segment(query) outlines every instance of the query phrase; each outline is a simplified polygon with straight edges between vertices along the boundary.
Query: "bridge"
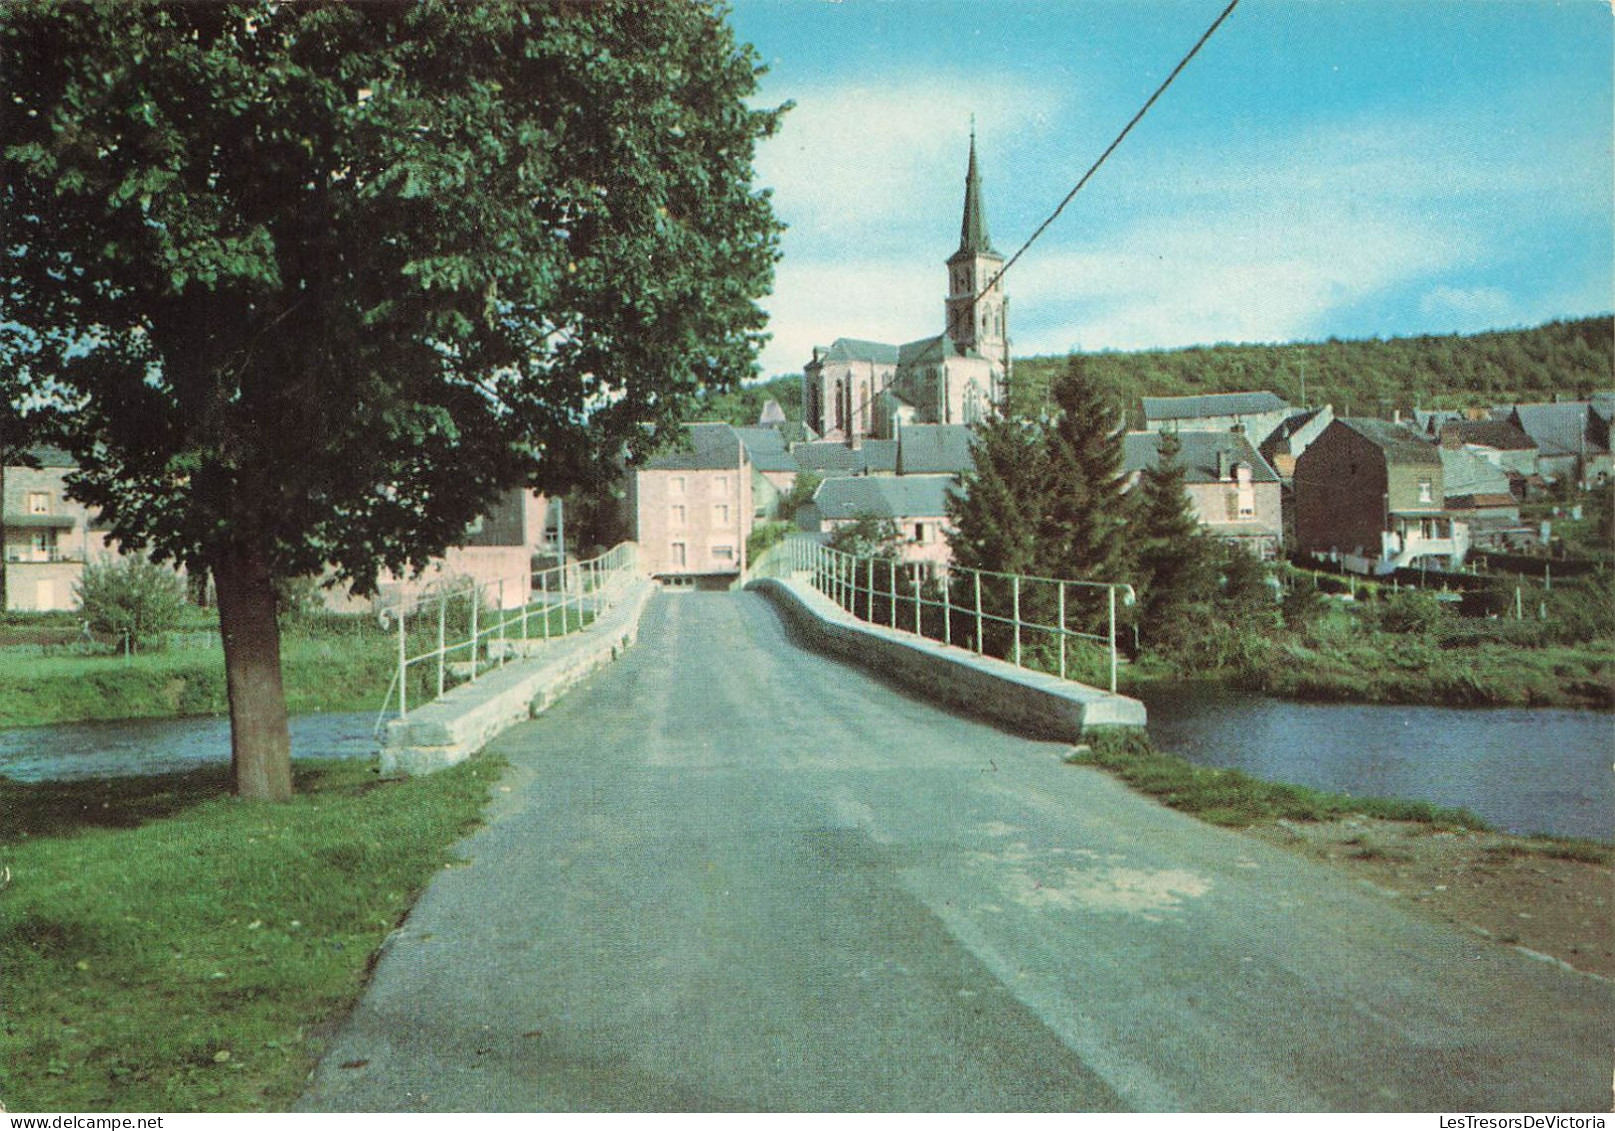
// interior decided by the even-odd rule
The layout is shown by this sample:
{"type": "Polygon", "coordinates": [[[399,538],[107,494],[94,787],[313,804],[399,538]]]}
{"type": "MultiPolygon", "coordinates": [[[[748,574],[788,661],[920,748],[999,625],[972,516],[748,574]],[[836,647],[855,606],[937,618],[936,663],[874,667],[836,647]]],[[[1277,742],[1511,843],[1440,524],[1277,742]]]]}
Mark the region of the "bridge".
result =
{"type": "Polygon", "coordinates": [[[1038,738],[940,706],[908,686],[825,655],[802,622],[760,592],[650,595],[632,647],[490,746],[510,763],[483,828],[462,844],[465,864],[442,872],[386,947],[365,997],[337,1034],[300,1105],[304,1110],[1601,1110],[1609,1101],[1611,986],[1427,919],[1308,860],[1163,808],[1095,770],[1064,763],[1071,741],[1038,738]]]}

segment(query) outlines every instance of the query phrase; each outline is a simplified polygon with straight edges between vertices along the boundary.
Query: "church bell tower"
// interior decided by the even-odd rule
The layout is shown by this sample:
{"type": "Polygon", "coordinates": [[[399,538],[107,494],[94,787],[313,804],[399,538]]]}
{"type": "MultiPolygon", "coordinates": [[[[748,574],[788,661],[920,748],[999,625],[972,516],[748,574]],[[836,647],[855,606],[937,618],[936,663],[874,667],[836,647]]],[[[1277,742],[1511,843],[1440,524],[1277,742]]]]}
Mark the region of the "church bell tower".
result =
{"type": "MultiPolygon", "coordinates": [[[[1004,265],[1004,258],[992,246],[986,219],[976,154],[974,128],[972,124],[960,247],[946,262],[949,276],[948,296],[946,300],[946,333],[960,354],[982,356],[992,363],[996,386],[1007,381],[1008,352],[1007,305],[1001,281],[995,283],[983,294],[983,290],[1004,265]]],[[[995,399],[1001,390],[994,388],[995,399]]]]}

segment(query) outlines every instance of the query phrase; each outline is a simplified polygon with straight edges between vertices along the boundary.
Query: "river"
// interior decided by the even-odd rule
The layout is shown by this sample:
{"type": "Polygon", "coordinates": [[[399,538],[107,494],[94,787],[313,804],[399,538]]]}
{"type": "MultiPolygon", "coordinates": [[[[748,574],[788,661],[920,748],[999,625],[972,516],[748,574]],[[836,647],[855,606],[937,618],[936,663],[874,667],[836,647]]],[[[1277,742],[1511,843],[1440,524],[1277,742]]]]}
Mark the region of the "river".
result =
{"type": "MultiPolygon", "coordinates": [[[[228,717],[149,719],[58,725],[0,731],[0,774],[20,781],[63,780],[182,771],[210,763],[228,763],[230,756],[230,729],[228,717]]],[[[378,747],[372,733],[377,715],[371,712],[299,715],[290,720],[293,757],[312,759],[369,757],[378,747]]]]}
{"type": "Polygon", "coordinates": [[[1446,806],[1464,807],[1503,830],[1610,840],[1615,832],[1615,715],[1585,710],[1545,709],[1470,709],[1437,707],[1299,703],[1205,686],[1154,688],[1140,695],[1149,709],[1149,731],[1157,746],[1202,765],[1239,769],[1264,780],[1288,782],[1359,796],[1425,800],[1446,806]]]}
{"type": "MultiPolygon", "coordinates": [[[[1256,695],[1192,686],[1143,692],[1149,711],[1149,731],[1158,746],[1200,764],[1243,770],[1264,780],[1290,782],[1353,795],[1419,799],[1468,809],[1502,829],[1610,840],[1615,829],[1615,715],[1588,711],[1545,709],[1471,709],[1295,703],[1256,695]]],[[[229,723],[221,717],[64,725],[0,731],[0,775],[26,781],[169,772],[229,760],[229,723]]],[[[373,713],[299,715],[291,720],[293,753],[298,758],[363,758],[375,753],[373,713]]]]}

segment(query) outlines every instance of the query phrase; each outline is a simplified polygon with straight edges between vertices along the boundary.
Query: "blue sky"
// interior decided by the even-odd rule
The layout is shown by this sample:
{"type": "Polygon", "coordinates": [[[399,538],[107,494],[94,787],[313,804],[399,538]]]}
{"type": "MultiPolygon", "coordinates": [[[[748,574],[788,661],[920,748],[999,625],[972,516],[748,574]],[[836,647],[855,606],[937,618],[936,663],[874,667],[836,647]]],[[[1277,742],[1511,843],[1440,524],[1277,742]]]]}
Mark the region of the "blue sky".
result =
{"type": "MultiPolygon", "coordinates": [[[[1612,10],[1604,0],[1245,0],[1083,192],[1006,278],[1016,355],[1238,341],[1288,341],[1476,331],[1607,312],[1615,307],[1612,228],[1612,10]]],[[[1222,9],[1225,0],[733,0],[732,24],[770,66],[758,102],[795,102],[780,134],[762,145],[756,168],[787,225],[762,367],[767,374],[799,371],[812,346],[844,336],[903,342],[941,331],[944,259],[957,247],[970,117],[975,114],[988,217],[996,248],[1008,256],[1028,237],[1222,9]]]]}

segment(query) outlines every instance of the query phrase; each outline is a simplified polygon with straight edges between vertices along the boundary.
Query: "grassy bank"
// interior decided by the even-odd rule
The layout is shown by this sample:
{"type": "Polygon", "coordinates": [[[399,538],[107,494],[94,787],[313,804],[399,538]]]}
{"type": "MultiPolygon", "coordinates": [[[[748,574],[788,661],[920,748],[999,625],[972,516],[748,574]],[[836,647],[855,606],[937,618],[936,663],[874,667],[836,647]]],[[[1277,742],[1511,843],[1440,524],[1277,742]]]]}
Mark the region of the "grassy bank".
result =
{"type": "Polygon", "coordinates": [[[362,989],[372,955],[448,855],[448,847],[476,822],[499,766],[488,758],[421,779],[382,781],[367,764],[297,765],[297,799],[286,806],[248,806],[227,798],[227,770],[84,783],[0,784],[0,863],[11,875],[0,897],[0,1101],[13,1111],[281,1110],[295,1098],[320,1051],[321,1027],[343,1015],[362,989]]]}
{"type": "MultiPolygon", "coordinates": [[[[1317,790],[1298,785],[1264,781],[1238,770],[1203,767],[1157,749],[1144,732],[1128,730],[1100,730],[1068,759],[1074,764],[1091,765],[1110,771],[1130,786],[1174,808],[1214,824],[1237,827],[1281,820],[1319,822],[1355,817],[1428,825],[1434,830],[1490,832],[1488,824],[1471,812],[1421,801],[1360,797],[1317,790]]],[[[1615,857],[1615,846],[1580,839],[1538,836],[1509,838],[1507,848],[1495,851],[1509,857],[1535,856],[1608,865],[1615,857]]]]}

